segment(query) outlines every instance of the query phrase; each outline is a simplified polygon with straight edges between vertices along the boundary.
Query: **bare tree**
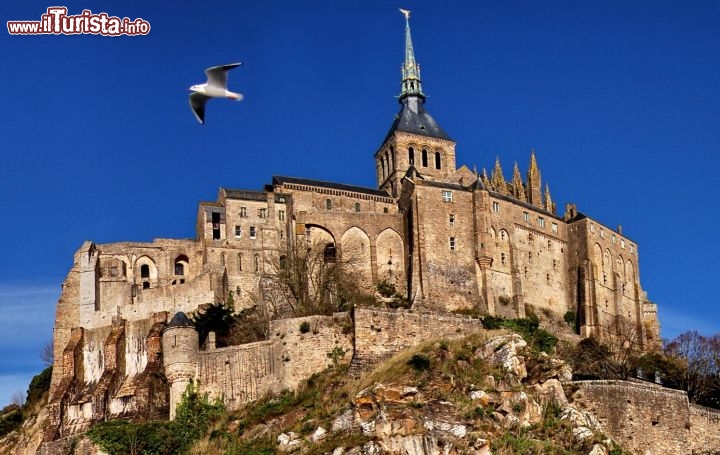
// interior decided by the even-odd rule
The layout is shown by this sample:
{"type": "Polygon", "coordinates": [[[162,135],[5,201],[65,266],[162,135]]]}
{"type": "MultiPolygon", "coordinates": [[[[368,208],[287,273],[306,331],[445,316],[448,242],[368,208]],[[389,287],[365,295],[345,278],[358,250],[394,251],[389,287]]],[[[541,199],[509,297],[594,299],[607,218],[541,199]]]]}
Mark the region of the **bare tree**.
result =
{"type": "Polygon", "coordinates": [[[696,331],[688,331],[681,334],[666,345],[665,352],[682,360],[684,365],[678,382],[682,388],[688,392],[689,399],[693,402],[706,404],[717,399],[719,388],[720,363],[718,363],[718,354],[720,350],[720,336],[705,337],[696,331]]]}
{"type": "Polygon", "coordinates": [[[317,314],[329,315],[334,312],[346,310],[354,297],[362,293],[358,270],[362,265],[356,252],[350,247],[338,252],[333,243],[319,242],[309,243],[298,241],[288,243],[288,247],[268,264],[269,272],[265,278],[262,288],[262,299],[267,305],[266,311],[271,318],[290,316],[296,317],[317,314]]]}
{"type": "Polygon", "coordinates": [[[43,363],[47,366],[53,365],[54,361],[54,350],[53,339],[49,339],[45,344],[42,349],[40,356],[43,363]]]}
{"type": "Polygon", "coordinates": [[[21,391],[16,391],[14,392],[13,392],[10,398],[10,403],[19,407],[23,407],[25,403],[25,394],[21,391]]]}

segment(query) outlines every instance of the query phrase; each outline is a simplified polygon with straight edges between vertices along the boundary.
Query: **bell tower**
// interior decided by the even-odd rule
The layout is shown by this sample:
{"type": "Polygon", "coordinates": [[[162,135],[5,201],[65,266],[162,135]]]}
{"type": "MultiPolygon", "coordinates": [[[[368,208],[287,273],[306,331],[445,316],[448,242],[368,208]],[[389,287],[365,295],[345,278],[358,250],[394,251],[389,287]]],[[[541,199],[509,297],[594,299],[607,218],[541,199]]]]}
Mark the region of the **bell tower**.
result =
{"type": "Polygon", "coordinates": [[[405,58],[401,70],[401,92],[398,98],[401,108],[384,140],[382,145],[375,154],[378,187],[396,197],[400,191],[401,180],[411,168],[415,169],[424,179],[440,181],[455,172],[455,143],[424,108],[426,97],[422,89],[422,82],[420,74],[420,66],[415,59],[409,22],[410,11],[401,9],[406,21],[405,26],[405,58]]]}

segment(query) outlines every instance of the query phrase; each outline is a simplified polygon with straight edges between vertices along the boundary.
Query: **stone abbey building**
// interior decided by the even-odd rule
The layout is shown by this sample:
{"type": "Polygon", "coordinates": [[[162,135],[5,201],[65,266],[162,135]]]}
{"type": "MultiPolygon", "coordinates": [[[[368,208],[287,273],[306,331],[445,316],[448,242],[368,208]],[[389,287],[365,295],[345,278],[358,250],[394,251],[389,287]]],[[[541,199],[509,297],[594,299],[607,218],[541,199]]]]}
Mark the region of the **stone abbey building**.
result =
{"type": "Polygon", "coordinates": [[[611,229],[568,204],[560,216],[532,152],[524,179],[517,165],[507,180],[498,160],[489,176],[456,164],[455,143],[428,112],[407,18],[399,111],[374,153],[377,188],[371,188],[277,175],[260,191],[222,188],[216,201],[199,203],[195,239],[158,239],[149,243],[84,244],[77,251],[58,304],[54,334],[55,360],[50,403],[53,422],[44,439],[51,441],[82,430],[92,421],[139,412],[168,409],[168,380],[171,410],[188,382],[197,381],[203,389],[223,394],[232,405],[239,405],[268,391],[292,386],[308,374],[327,366],[327,351],[338,345],[351,356],[372,360],[413,341],[419,332],[428,336],[472,329],[478,320],[451,316],[458,310],[476,309],[483,314],[522,318],[529,311],[562,316],[569,311],[576,312],[580,336],[605,336],[621,323],[635,330],[644,349],[660,342],[656,306],[648,300],[640,284],[638,245],[619,230],[611,229]],[[411,302],[411,310],[384,317],[381,310],[311,317],[313,349],[302,348],[296,322],[273,321],[271,340],[247,345],[199,350],[196,334],[184,315],[207,303],[224,301],[231,290],[238,309],[255,304],[263,278],[272,272],[288,243],[311,242],[324,245],[326,255],[341,258],[351,250],[357,258],[360,281],[369,290],[382,280],[391,283],[411,302]],[[337,328],[350,323],[355,333],[337,328]]]}

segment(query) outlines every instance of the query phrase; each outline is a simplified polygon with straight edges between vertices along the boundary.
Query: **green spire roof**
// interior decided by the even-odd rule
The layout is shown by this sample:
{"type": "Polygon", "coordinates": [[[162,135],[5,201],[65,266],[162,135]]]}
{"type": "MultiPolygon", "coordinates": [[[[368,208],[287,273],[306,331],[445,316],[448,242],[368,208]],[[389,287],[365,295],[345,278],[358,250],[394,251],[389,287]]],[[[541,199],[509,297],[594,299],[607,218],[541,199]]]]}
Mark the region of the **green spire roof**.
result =
{"type": "Polygon", "coordinates": [[[410,11],[402,9],[399,10],[404,14],[406,20],[405,35],[405,60],[402,69],[402,76],[400,100],[411,95],[425,98],[422,88],[420,76],[420,68],[415,59],[410,30],[409,21],[410,11]]]}

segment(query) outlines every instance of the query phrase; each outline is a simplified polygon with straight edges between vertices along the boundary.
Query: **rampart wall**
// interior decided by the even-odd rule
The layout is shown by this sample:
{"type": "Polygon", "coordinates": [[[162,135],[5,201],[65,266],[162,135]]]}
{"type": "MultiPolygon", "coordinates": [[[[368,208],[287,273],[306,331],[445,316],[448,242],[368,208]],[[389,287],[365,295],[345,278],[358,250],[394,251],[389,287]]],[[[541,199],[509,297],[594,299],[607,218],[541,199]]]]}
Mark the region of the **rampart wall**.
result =
{"type": "Polygon", "coordinates": [[[360,366],[374,363],[390,356],[404,349],[426,340],[437,338],[459,338],[481,329],[481,322],[477,319],[459,315],[415,312],[411,310],[373,309],[364,309],[356,308],[354,313],[355,323],[355,351],[353,364],[360,366]]]}
{"type": "Polygon", "coordinates": [[[650,383],[622,381],[580,381],[572,384],[579,389],[572,395],[573,403],[588,410],[598,417],[604,431],[626,448],[643,455],[687,455],[720,453],[720,411],[689,404],[687,395],[684,391],[669,389],[650,383]]]}

